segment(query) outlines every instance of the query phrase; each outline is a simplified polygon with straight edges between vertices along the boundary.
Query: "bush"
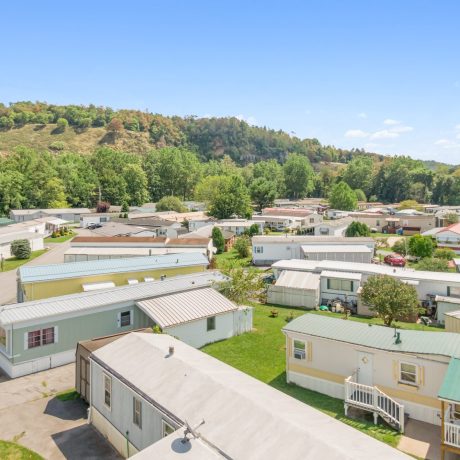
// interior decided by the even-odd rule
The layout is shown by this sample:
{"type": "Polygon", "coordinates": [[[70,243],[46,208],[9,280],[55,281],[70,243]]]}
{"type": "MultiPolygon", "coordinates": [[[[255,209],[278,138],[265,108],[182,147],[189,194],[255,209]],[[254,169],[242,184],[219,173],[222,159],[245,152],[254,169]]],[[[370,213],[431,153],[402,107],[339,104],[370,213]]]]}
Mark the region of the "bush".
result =
{"type": "Polygon", "coordinates": [[[14,240],[11,244],[11,253],[18,259],[29,259],[31,254],[31,248],[29,240],[14,240]]]}
{"type": "Polygon", "coordinates": [[[409,254],[420,258],[431,257],[434,250],[433,241],[430,237],[426,237],[418,234],[413,236],[409,240],[409,254]]]}
{"type": "Polygon", "coordinates": [[[346,237],[366,237],[370,236],[370,229],[365,223],[354,221],[348,226],[345,233],[346,237]]]}
{"type": "Polygon", "coordinates": [[[212,238],[213,244],[217,251],[217,254],[224,252],[225,246],[225,240],[222,233],[221,229],[218,227],[214,227],[212,230],[212,238]]]}
{"type": "Polygon", "coordinates": [[[186,212],[187,208],[183,205],[181,200],[177,197],[173,196],[165,196],[158,201],[156,205],[156,211],[160,212],[161,211],[175,211],[179,213],[186,212]]]}
{"type": "Polygon", "coordinates": [[[250,253],[250,240],[248,236],[245,235],[240,237],[235,241],[234,248],[237,251],[240,258],[245,258],[249,257],[250,253]]]}
{"type": "Polygon", "coordinates": [[[401,239],[401,240],[396,241],[392,247],[392,250],[397,253],[403,256],[406,256],[407,254],[407,245],[405,239],[401,239]]]}
{"type": "Polygon", "coordinates": [[[438,259],[452,260],[454,259],[456,255],[454,251],[452,249],[448,248],[437,248],[434,252],[433,256],[438,259]]]}
{"type": "Polygon", "coordinates": [[[67,119],[63,118],[58,118],[57,123],[56,121],[57,129],[60,132],[64,132],[68,126],[68,122],[67,119]]]}
{"type": "Polygon", "coordinates": [[[440,258],[434,258],[428,257],[422,259],[417,265],[417,270],[429,271],[438,272],[447,272],[449,269],[448,260],[440,258]]]}
{"type": "Polygon", "coordinates": [[[65,150],[66,146],[66,145],[64,142],[60,141],[55,141],[50,144],[49,145],[49,149],[56,151],[60,151],[65,150]]]}

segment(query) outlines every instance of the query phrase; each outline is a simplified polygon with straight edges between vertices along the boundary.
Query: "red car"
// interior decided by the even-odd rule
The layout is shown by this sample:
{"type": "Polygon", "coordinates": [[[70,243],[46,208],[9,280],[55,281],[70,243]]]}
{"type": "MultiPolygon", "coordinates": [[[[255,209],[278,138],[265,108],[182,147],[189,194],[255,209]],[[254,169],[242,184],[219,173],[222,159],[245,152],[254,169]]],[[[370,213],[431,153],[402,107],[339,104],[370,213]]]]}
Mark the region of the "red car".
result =
{"type": "Polygon", "coordinates": [[[385,255],[384,261],[385,263],[390,265],[392,266],[405,267],[406,263],[406,259],[402,256],[398,254],[390,254],[386,256],[385,255]]]}

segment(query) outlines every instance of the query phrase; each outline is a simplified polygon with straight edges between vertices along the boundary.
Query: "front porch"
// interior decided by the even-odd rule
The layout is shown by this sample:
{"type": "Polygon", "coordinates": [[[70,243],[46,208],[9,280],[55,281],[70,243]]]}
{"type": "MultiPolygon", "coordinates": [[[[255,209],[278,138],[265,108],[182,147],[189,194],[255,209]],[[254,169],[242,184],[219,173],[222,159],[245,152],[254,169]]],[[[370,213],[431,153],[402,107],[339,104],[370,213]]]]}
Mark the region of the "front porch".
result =
{"type": "Polygon", "coordinates": [[[441,459],[444,460],[446,452],[451,452],[460,455],[460,405],[453,402],[448,402],[441,399],[441,411],[442,415],[441,434],[441,459]]]}

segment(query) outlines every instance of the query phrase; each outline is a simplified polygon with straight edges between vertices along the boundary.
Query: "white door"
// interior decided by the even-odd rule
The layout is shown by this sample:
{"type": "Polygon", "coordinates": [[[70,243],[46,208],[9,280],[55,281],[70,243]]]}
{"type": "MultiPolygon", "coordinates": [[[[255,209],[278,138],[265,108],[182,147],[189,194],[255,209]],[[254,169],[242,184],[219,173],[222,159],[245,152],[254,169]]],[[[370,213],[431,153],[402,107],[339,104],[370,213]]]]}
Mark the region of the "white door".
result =
{"type": "Polygon", "coordinates": [[[372,386],[373,384],[373,355],[369,353],[362,352],[358,352],[358,382],[365,385],[372,386]]]}

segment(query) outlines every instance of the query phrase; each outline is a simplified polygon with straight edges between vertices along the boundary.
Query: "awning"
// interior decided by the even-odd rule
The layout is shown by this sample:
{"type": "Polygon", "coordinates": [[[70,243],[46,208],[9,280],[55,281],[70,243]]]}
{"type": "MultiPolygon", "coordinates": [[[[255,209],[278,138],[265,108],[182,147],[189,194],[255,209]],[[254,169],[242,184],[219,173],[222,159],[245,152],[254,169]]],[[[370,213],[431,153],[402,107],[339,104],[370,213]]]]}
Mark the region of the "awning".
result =
{"type": "Polygon", "coordinates": [[[439,392],[438,397],[443,400],[455,402],[460,402],[460,359],[452,358],[449,365],[441,387],[439,392]]]}

